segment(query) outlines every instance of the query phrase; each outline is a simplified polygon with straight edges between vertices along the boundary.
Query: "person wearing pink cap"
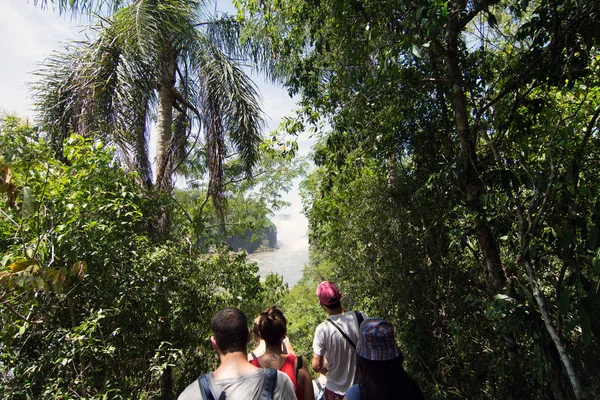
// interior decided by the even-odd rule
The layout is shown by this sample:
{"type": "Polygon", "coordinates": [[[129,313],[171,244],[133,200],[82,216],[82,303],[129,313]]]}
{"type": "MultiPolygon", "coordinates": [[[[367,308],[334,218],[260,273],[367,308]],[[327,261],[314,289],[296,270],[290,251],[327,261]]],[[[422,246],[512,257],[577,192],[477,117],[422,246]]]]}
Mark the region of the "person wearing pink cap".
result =
{"type": "Polygon", "coordinates": [[[356,344],[358,340],[360,323],[365,319],[364,313],[358,311],[346,312],[341,306],[342,295],[334,283],[326,281],[319,284],[316,292],[320,305],[328,315],[328,319],[317,326],[313,342],[313,352],[312,369],[318,373],[326,373],[327,381],[325,388],[325,400],[342,400],[345,392],[357,382],[358,376],[356,365],[357,360],[356,349],[356,344]],[[323,365],[326,357],[327,361],[327,368],[323,365]]]}

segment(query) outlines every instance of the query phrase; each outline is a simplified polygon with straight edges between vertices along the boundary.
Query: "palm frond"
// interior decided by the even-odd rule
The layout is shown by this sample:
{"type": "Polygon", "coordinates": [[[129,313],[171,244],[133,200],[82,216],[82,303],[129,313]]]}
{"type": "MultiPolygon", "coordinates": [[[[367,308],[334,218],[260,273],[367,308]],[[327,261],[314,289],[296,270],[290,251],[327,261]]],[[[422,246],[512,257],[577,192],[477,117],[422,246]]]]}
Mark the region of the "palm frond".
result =
{"type": "MultiPolygon", "coordinates": [[[[215,99],[215,102],[209,104],[214,108],[203,111],[212,115],[219,115],[225,134],[230,137],[235,149],[239,154],[249,174],[259,159],[259,146],[262,141],[262,129],[264,125],[264,120],[259,93],[255,85],[247,75],[218,48],[200,35],[198,41],[201,45],[193,60],[195,64],[204,97],[208,96],[215,99]]],[[[220,153],[224,158],[227,154],[226,149],[220,153]]]]}
{"type": "Polygon", "coordinates": [[[90,14],[103,12],[112,13],[124,6],[132,1],[118,0],[48,0],[34,0],[33,2],[35,6],[39,5],[41,9],[45,9],[49,7],[50,4],[53,9],[58,9],[60,15],[69,13],[73,16],[84,14],[90,14]]]}
{"type": "Polygon", "coordinates": [[[240,26],[233,18],[225,16],[206,25],[199,22],[205,2],[184,0],[138,0],[118,10],[112,17],[103,19],[97,27],[97,40],[72,45],[64,53],[57,53],[45,62],[39,75],[38,104],[43,123],[59,144],[69,131],[101,137],[118,145],[125,164],[139,173],[141,184],[150,189],[152,171],[148,149],[148,124],[160,108],[161,141],[157,155],[155,189],[169,188],[172,174],[191,153],[196,154],[206,162],[209,192],[215,206],[224,215],[226,203],[223,185],[224,161],[230,154],[236,154],[248,177],[259,160],[259,147],[262,142],[261,132],[264,122],[257,87],[235,62],[247,56],[248,47],[239,46],[240,26]]]}
{"type": "Polygon", "coordinates": [[[147,151],[141,151],[142,142],[140,138],[145,137],[151,104],[155,101],[153,68],[147,58],[134,51],[112,26],[103,26],[98,38],[92,42],[80,42],[69,45],[64,52],[57,52],[43,63],[37,75],[41,78],[34,87],[37,106],[42,124],[49,132],[58,149],[68,132],[73,131],[86,136],[100,137],[106,141],[118,144],[124,154],[135,153],[134,160],[129,164],[136,166],[144,180],[151,170],[148,165],[149,161],[140,159],[143,154],[147,158],[147,151]]]}

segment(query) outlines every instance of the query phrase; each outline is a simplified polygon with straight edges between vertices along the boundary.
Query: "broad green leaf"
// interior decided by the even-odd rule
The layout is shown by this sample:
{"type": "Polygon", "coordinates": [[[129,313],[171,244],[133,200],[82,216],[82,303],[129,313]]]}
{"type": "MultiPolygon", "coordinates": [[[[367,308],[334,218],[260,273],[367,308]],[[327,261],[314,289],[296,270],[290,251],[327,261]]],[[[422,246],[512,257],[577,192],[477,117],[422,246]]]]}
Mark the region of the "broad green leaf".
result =
{"type": "Polygon", "coordinates": [[[528,250],[529,255],[531,259],[535,259],[537,255],[537,250],[534,246],[530,246],[528,250]]]}
{"type": "Polygon", "coordinates": [[[569,309],[570,301],[569,295],[569,291],[564,288],[563,289],[560,296],[559,303],[559,315],[563,316],[567,314],[569,309]]]}
{"type": "Polygon", "coordinates": [[[34,282],[38,291],[45,289],[46,285],[44,280],[41,278],[36,276],[34,279],[34,282]]]}
{"type": "Polygon", "coordinates": [[[22,192],[23,200],[23,204],[21,212],[21,217],[25,219],[31,216],[35,213],[36,209],[36,199],[32,189],[29,187],[24,187],[22,192]]]}
{"type": "Polygon", "coordinates": [[[2,258],[0,262],[0,267],[4,267],[10,258],[10,256],[9,254],[5,254],[2,258]]]}

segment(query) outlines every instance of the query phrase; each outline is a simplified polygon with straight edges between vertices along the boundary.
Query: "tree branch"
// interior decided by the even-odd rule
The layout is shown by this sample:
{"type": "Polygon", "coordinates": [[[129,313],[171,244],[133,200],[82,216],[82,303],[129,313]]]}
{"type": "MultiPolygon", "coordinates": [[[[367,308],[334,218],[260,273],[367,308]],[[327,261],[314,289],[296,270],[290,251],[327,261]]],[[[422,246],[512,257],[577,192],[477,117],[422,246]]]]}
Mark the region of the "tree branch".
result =
{"type": "Polygon", "coordinates": [[[40,320],[34,321],[21,314],[14,309],[8,302],[3,303],[6,308],[7,309],[16,316],[26,322],[32,324],[40,324],[44,321],[40,320]]]}
{"type": "Polygon", "coordinates": [[[464,29],[465,26],[469,23],[482,11],[487,10],[491,6],[499,2],[499,0],[483,0],[483,1],[476,3],[473,9],[466,15],[458,21],[460,30],[464,29]]]}
{"type": "Polygon", "coordinates": [[[595,111],[589,123],[588,122],[587,130],[585,133],[585,135],[578,152],[577,153],[577,154],[581,154],[583,150],[584,150],[591,135],[593,129],[599,116],[600,116],[600,106],[597,106],[595,111]]]}
{"type": "Polygon", "coordinates": [[[538,305],[538,309],[541,314],[547,330],[557,349],[564,366],[566,370],[576,398],[578,400],[583,398],[583,392],[576,372],[561,341],[559,334],[553,324],[546,306],[544,297],[538,287],[534,272],[530,262],[524,257],[521,259],[525,265],[531,288],[535,299],[538,305]]]}

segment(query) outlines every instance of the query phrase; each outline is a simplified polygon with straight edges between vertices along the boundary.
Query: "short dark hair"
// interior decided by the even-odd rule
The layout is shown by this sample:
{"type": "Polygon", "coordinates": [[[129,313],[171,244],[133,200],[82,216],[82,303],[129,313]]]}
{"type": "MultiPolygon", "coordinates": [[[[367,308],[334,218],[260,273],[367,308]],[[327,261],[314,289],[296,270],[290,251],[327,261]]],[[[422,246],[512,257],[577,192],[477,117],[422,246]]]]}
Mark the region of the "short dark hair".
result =
{"type": "Polygon", "coordinates": [[[285,337],[287,332],[287,320],[281,311],[275,307],[269,307],[262,311],[255,322],[254,328],[254,332],[269,345],[277,345],[281,343],[285,337]]]}
{"type": "Polygon", "coordinates": [[[248,329],[247,318],[243,312],[236,308],[230,307],[219,310],[211,320],[211,329],[216,343],[220,351],[224,354],[236,352],[243,352],[245,355],[247,351],[248,329]]]}
{"type": "Polygon", "coordinates": [[[340,300],[338,300],[334,303],[329,305],[323,304],[322,305],[328,309],[333,310],[337,310],[335,309],[341,308],[341,304],[340,300]]]}

